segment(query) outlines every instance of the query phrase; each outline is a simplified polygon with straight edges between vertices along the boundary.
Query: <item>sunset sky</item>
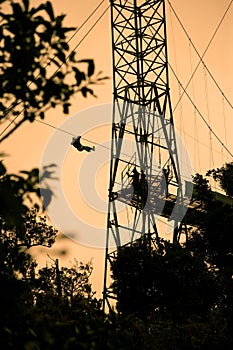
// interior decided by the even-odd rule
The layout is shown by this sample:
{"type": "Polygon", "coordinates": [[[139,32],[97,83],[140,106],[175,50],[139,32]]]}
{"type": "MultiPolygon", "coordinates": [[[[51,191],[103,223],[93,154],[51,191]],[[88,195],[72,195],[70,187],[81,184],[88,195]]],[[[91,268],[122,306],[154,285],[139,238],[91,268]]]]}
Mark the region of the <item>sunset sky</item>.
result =
{"type": "MultiPolygon", "coordinates": [[[[198,172],[204,173],[211,168],[221,166],[224,162],[233,160],[230,155],[211,133],[185,94],[177,106],[177,103],[182,93],[181,84],[185,87],[200,60],[180,24],[182,24],[201,57],[209,44],[209,47],[203,59],[207,68],[200,64],[198,69],[187,90],[190,97],[212,129],[232,153],[233,151],[233,121],[232,108],[223,96],[233,103],[232,79],[233,75],[233,7],[232,5],[220,25],[220,21],[231,1],[227,0],[169,0],[181,23],[179,23],[167,0],[166,5],[168,48],[169,62],[179,79],[180,85],[170,69],[170,84],[175,126],[189,153],[192,161],[193,173],[198,172]],[[208,73],[207,67],[222,90],[219,90],[208,73]],[[210,41],[217,28],[217,32],[210,44],[210,41]]],[[[97,71],[103,71],[110,79],[94,89],[99,98],[89,97],[85,99],[78,95],[73,101],[70,117],[77,113],[77,128],[74,133],[78,133],[78,123],[85,124],[85,118],[95,112],[101,105],[111,103],[112,99],[112,79],[110,10],[108,10],[87,37],[80,43],[94,23],[109,6],[110,1],[106,0],[92,17],[70,42],[71,49],[78,45],[77,52],[80,59],[94,58],[97,71]]],[[[54,132],[54,128],[34,122],[21,127],[1,145],[1,150],[9,154],[5,161],[9,171],[29,170],[33,167],[39,167],[44,150],[54,132]]],[[[41,263],[46,261],[48,252],[54,259],[63,249],[67,249],[68,254],[60,258],[63,263],[76,258],[87,262],[93,257],[94,270],[93,279],[93,286],[100,294],[103,282],[104,250],[81,245],[69,239],[59,239],[52,250],[44,250],[36,254],[38,259],[41,263]]],[[[51,0],[56,14],[65,13],[67,26],[79,27],[101,1],[97,0],[51,0]]],[[[65,159],[63,173],[63,179],[67,189],[66,195],[73,210],[81,216],[85,203],[81,204],[75,209],[77,199],[75,192],[80,190],[77,175],[81,163],[85,156],[71,150],[65,159]]],[[[97,144],[110,141],[110,135],[109,128],[99,125],[93,130],[88,130],[85,137],[97,144]]],[[[98,170],[98,176],[104,178],[103,187],[96,189],[102,200],[106,202],[108,180],[104,174],[108,171],[104,163],[102,168],[98,170]]],[[[56,112],[50,111],[45,121],[56,127],[60,126],[68,117],[56,112]]],[[[95,209],[88,208],[88,218],[93,221],[92,226],[96,224],[95,209]]],[[[101,212],[101,222],[105,223],[105,213],[101,212]]],[[[32,0],[32,4],[40,4],[41,0],[32,0]]]]}

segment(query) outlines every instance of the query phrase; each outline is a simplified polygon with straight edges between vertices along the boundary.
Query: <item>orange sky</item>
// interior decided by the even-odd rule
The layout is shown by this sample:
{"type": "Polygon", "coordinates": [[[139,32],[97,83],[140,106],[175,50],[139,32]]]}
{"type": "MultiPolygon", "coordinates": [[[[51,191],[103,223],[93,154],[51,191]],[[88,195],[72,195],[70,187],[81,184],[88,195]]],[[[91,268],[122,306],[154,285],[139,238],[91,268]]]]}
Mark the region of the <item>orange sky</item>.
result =
{"type": "MultiPolygon", "coordinates": [[[[186,97],[184,97],[174,113],[175,125],[183,140],[191,156],[194,171],[204,172],[213,166],[220,166],[225,161],[231,161],[231,159],[210,133],[186,97]],[[210,148],[212,142],[212,153],[210,148]]],[[[171,0],[172,5],[201,56],[207,46],[229,3],[229,0],[171,0]]],[[[222,96],[201,64],[188,90],[190,95],[213,129],[227,146],[233,152],[232,128],[232,111],[227,102],[223,102],[222,96]]],[[[10,171],[17,171],[39,166],[41,157],[44,149],[53,132],[51,128],[35,123],[21,127],[7,140],[3,143],[1,149],[10,155],[5,161],[10,171]]],[[[233,35],[233,5],[220,27],[204,58],[205,63],[230,101],[233,101],[232,79],[233,75],[233,49],[232,45],[233,35]]],[[[167,21],[169,62],[178,75],[181,82],[185,86],[192,72],[199,60],[170,9],[167,1],[167,21]]],[[[94,58],[97,70],[101,70],[108,76],[112,76],[111,57],[110,18],[108,11],[79,47],[78,52],[80,58],[94,58]]],[[[100,292],[102,288],[103,264],[103,250],[84,247],[66,238],[57,242],[49,254],[55,258],[57,253],[66,247],[69,253],[67,259],[77,259],[87,261],[93,257],[94,270],[93,279],[94,288],[100,292]]],[[[100,2],[100,0],[52,0],[56,14],[67,13],[66,23],[69,26],[79,26],[88,16],[100,2]]],[[[90,97],[84,100],[81,96],[74,101],[70,115],[100,104],[111,102],[112,98],[112,81],[110,80],[95,88],[98,98],[90,97]]],[[[67,157],[64,172],[65,181],[71,184],[77,180],[74,170],[69,166],[80,161],[78,154],[72,151],[67,157]]],[[[109,6],[109,2],[106,0],[95,15],[75,37],[70,43],[71,48],[76,46],[102,12],[109,6]]],[[[175,107],[180,93],[178,84],[170,71],[170,81],[172,102],[175,107]]],[[[65,120],[66,116],[51,111],[46,121],[56,126],[65,120]]],[[[73,185],[67,194],[73,207],[72,194],[73,185]]],[[[46,259],[46,252],[40,254],[41,261],[46,259]]],[[[40,0],[32,0],[32,4],[39,4],[40,0]]],[[[74,188],[78,191],[78,183],[74,183],[74,188]]],[[[96,137],[89,134],[89,139],[96,137]]],[[[100,195],[104,197],[104,192],[100,195]]],[[[89,216],[94,218],[94,214],[89,216]]]]}

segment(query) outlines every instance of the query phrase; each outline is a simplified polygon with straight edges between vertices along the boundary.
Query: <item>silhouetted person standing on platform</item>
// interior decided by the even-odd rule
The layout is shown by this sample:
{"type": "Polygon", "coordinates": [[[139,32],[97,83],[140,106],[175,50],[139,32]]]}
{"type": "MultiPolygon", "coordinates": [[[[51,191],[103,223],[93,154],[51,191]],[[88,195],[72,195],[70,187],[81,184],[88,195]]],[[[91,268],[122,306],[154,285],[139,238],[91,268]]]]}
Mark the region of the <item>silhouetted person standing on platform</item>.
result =
{"type": "Polygon", "coordinates": [[[134,168],[131,175],[128,173],[126,174],[130,177],[132,177],[132,184],[134,189],[134,193],[137,192],[138,192],[139,184],[139,175],[140,175],[135,166],[134,168]]]}
{"type": "Polygon", "coordinates": [[[162,170],[161,187],[161,195],[164,195],[165,197],[165,199],[168,195],[168,189],[169,175],[170,172],[168,167],[166,170],[164,167],[162,170]]]}
{"type": "Polygon", "coordinates": [[[144,208],[145,205],[147,200],[148,194],[148,183],[146,179],[146,176],[143,170],[141,170],[140,183],[140,192],[142,204],[142,208],[144,208]]]}

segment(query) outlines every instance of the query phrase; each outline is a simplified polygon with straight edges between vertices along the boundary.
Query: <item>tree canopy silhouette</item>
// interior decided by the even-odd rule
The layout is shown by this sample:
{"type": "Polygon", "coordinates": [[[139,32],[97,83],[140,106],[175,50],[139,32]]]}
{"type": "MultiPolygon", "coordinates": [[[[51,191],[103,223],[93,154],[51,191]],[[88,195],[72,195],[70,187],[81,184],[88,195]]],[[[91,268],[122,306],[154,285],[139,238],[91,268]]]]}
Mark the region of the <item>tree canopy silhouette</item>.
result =
{"type": "Polygon", "coordinates": [[[17,1],[2,0],[0,10],[0,21],[1,25],[0,34],[0,116],[1,122],[11,123],[9,117],[13,118],[14,122],[2,137],[0,141],[5,139],[25,121],[33,122],[37,118],[43,119],[48,109],[61,105],[64,113],[69,114],[70,100],[73,95],[79,92],[85,97],[89,94],[94,96],[94,92],[91,86],[105,79],[100,73],[95,74],[95,67],[93,59],[77,59],[75,51],[70,51],[68,41],[68,34],[76,28],[65,27],[63,23],[65,15],[55,15],[50,0],[36,7],[32,7],[29,0],[17,1]]]}
{"type": "Polygon", "coordinates": [[[209,170],[206,175],[208,176],[212,176],[215,181],[219,182],[219,183],[221,187],[226,193],[228,196],[233,197],[233,162],[232,162],[224,164],[225,165],[220,168],[209,170]]]}
{"type": "Polygon", "coordinates": [[[153,249],[150,249],[150,242],[145,238],[135,242],[132,245],[119,248],[117,258],[112,264],[113,289],[115,290],[117,297],[117,309],[124,314],[134,314],[141,317],[145,317],[157,312],[167,314],[169,318],[179,321],[185,319],[193,314],[200,315],[206,314],[216,299],[216,285],[214,276],[211,274],[204,262],[198,255],[193,255],[186,247],[179,244],[173,244],[163,240],[159,241],[153,249]]]}

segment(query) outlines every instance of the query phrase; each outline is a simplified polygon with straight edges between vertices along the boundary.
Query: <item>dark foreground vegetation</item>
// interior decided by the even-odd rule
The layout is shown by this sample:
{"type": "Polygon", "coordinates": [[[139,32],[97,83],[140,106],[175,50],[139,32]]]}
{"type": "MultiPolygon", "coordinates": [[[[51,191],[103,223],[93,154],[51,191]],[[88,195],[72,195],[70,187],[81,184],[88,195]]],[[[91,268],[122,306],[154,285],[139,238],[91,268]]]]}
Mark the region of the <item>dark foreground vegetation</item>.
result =
{"type": "MultiPolygon", "coordinates": [[[[60,267],[57,259],[51,265],[38,269],[36,262],[29,253],[30,247],[43,245],[49,247],[55,242],[56,230],[48,225],[44,217],[38,215],[40,205],[25,206],[25,198],[38,192],[38,169],[18,176],[7,173],[2,162],[1,166],[0,187],[1,198],[0,205],[0,310],[0,343],[4,345],[3,349],[145,349],[214,349],[233,349],[233,278],[233,210],[230,205],[216,200],[210,189],[207,178],[197,175],[194,179],[202,207],[205,212],[202,216],[198,227],[190,229],[187,244],[171,243],[162,239],[152,240],[146,235],[131,245],[119,249],[117,258],[112,265],[113,287],[117,296],[116,310],[107,314],[103,313],[101,300],[96,299],[89,280],[93,268],[91,263],[84,264],[76,261],[70,268],[60,267]]],[[[230,167],[232,173],[232,164],[222,168],[223,174],[230,167]]]]}

